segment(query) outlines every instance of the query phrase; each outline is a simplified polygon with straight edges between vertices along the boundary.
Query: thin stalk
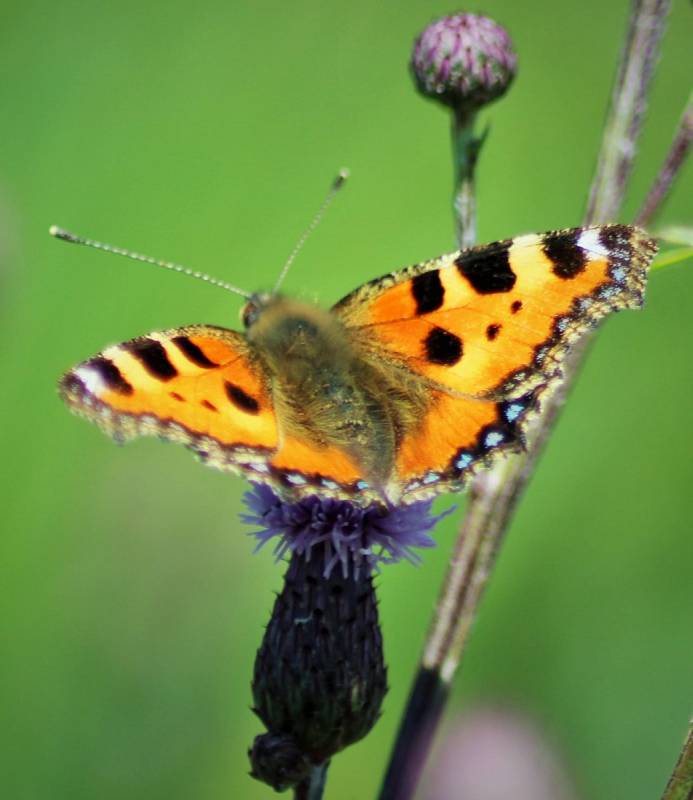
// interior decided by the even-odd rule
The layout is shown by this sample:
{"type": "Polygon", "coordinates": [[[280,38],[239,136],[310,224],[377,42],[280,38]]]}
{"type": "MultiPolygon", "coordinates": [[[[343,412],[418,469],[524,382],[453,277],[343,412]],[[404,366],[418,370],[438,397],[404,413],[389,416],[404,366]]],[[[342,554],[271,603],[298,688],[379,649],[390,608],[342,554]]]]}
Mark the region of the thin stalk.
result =
{"type": "Polygon", "coordinates": [[[476,240],[476,203],[474,181],[475,169],[483,139],[475,136],[474,129],[476,113],[458,112],[452,114],[452,145],[455,182],[453,204],[458,245],[462,249],[472,247],[476,240]]]}
{"type": "Polygon", "coordinates": [[[314,767],[309,776],[294,788],[294,800],[322,800],[324,792],[329,762],[314,767]]]}
{"type": "Polygon", "coordinates": [[[693,797],[693,718],[689,724],[689,726],[686,738],[673,771],[661,800],[691,800],[693,797]]]}
{"type": "Polygon", "coordinates": [[[669,0],[633,0],[630,25],[612,94],[612,103],[605,128],[597,170],[591,187],[585,217],[588,222],[611,222],[615,220],[621,205],[636,156],[636,144],[645,112],[647,91],[658,58],[659,46],[670,4],[669,0]]]}
{"type": "Polygon", "coordinates": [[[661,208],[671,189],[675,179],[679,172],[690,150],[693,139],[693,91],[682,114],[669,151],[657,176],[641,208],[636,217],[636,224],[646,227],[661,208]]]}
{"type": "MultiPolygon", "coordinates": [[[[449,688],[462,656],[486,586],[514,509],[559,415],[561,407],[578,371],[589,341],[584,338],[573,350],[564,370],[565,380],[544,403],[542,413],[527,433],[526,453],[506,459],[490,472],[478,477],[472,485],[468,510],[458,535],[453,557],[430,625],[417,676],[414,682],[380,796],[380,800],[407,800],[413,796],[449,692],[449,688]]],[[[669,5],[668,0],[634,0],[629,27],[612,97],[612,104],[589,198],[586,223],[616,219],[621,207],[634,159],[646,102],[646,97],[669,5]]],[[[460,216],[465,203],[457,203],[458,191],[455,204],[458,237],[463,243],[471,215],[460,216]]]]}

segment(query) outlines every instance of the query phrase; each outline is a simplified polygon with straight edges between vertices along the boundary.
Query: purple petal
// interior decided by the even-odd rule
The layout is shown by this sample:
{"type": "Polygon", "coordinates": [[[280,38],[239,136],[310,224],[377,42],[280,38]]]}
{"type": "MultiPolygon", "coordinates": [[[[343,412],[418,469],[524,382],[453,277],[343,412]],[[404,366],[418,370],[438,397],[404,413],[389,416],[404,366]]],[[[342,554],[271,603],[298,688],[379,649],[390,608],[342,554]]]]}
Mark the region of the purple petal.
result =
{"type": "Polygon", "coordinates": [[[351,570],[356,574],[362,570],[370,571],[378,568],[380,564],[393,563],[405,559],[415,564],[421,561],[414,548],[431,548],[436,544],[429,534],[440,519],[450,513],[452,509],[437,515],[431,513],[432,501],[421,501],[407,505],[388,508],[376,505],[363,508],[347,501],[313,495],[294,502],[284,501],[267,485],[252,483],[253,488],[243,496],[249,512],[241,514],[242,521],[257,528],[252,534],[257,540],[256,551],[276,537],[274,555],[279,561],[288,550],[309,557],[313,548],[322,544],[325,562],[324,574],[329,577],[330,571],[340,564],[345,575],[351,570]]]}

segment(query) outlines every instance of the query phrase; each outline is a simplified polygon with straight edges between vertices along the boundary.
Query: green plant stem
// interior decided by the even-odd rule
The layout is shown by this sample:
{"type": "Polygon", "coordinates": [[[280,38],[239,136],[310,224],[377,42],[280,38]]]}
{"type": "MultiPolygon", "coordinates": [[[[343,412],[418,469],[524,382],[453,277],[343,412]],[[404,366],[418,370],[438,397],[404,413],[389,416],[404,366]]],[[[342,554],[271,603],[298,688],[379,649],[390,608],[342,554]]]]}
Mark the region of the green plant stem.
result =
{"type": "Polygon", "coordinates": [[[484,137],[476,138],[474,131],[476,113],[454,112],[452,116],[452,146],[455,184],[454,189],[453,205],[458,245],[462,250],[471,247],[476,243],[476,203],[474,181],[476,165],[484,137]]]}
{"type": "MultiPolygon", "coordinates": [[[[380,795],[380,800],[408,800],[414,793],[456,672],[510,519],[555,423],[589,345],[589,337],[584,337],[573,349],[564,366],[564,380],[544,402],[542,412],[527,432],[527,447],[524,453],[506,459],[491,471],[476,478],[471,488],[469,505],[456,542],[453,555],[428,632],[417,676],[413,684],[380,795]]],[[[647,93],[669,4],[667,0],[634,0],[629,27],[612,97],[612,104],[589,198],[586,224],[616,219],[621,207],[632,168],[645,107],[647,93]]],[[[470,132],[468,140],[476,143],[476,151],[468,159],[456,162],[455,215],[459,241],[467,246],[474,241],[474,215],[467,208],[474,209],[473,172],[479,152],[478,143],[470,132]],[[470,177],[464,174],[465,163],[471,167],[470,177]]],[[[455,119],[453,129],[456,156],[465,140],[465,128],[455,119]]]]}
{"type": "Polygon", "coordinates": [[[314,767],[310,775],[303,781],[294,788],[294,800],[321,800],[323,796],[325,787],[329,761],[314,767]]]}
{"type": "Polygon", "coordinates": [[[689,724],[688,732],[678,759],[661,800],[691,800],[693,797],[693,718],[689,724]]]}

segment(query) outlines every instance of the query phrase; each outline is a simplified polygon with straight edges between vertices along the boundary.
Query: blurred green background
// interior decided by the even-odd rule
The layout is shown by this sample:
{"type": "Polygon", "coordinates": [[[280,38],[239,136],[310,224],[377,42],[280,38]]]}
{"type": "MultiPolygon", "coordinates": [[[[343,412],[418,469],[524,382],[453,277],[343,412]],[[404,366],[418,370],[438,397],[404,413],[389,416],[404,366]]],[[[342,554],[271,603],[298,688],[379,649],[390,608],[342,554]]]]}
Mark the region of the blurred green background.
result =
{"type": "MultiPolygon", "coordinates": [[[[241,2],[94,3],[5,0],[0,31],[0,231],[3,392],[2,567],[0,785],[7,799],[267,798],[272,791],[249,778],[246,748],[262,727],[249,710],[252,663],[282,572],[268,551],[252,556],[253,543],[237,519],[244,482],[199,466],[185,450],[147,440],[118,449],[93,427],[69,415],[55,394],[59,374],[106,345],[157,329],[198,321],[237,327],[238,302],[224,293],[135,264],[67,246],[47,237],[50,223],[212,272],[251,290],[269,286],[339,166],[348,165],[354,177],[288,277],[286,289],[329,304],[366,279],[453,248],[447,114],[414,94],[406,67],[412,38],[434,17],[455,9],[437,0],[265,3],[241,2]]],[[[538,719],[563,753],[587,800],[659,798],[693,707],[693,541],[691,519],[693,264],[654,274],[644,312],[619,315],[605,324],[511,529],[456,685],[451,712],[487,701],[514,703],[538,719]]],[[[629,3],[488,0],[478,7],[508,27],[520,54],[520,74],[510,94],[487,111],[492,131],[479,169],[480,240],[580,223],[629,3]]],[[[333,761],[328,798],[372,798],[382,772],[461,512],[437,530],[438,547],[419,569],[404,564],[385,569],[378,582],[391,685],[382,719],[369,737],[333,761]]],[[[679,0],[671,16],[625,220],[633,215],[658,166],[690,88],[693,9],[679,0]]],[[[692,171],[689,163],[660,221],[692,223],[692,171]]]]}

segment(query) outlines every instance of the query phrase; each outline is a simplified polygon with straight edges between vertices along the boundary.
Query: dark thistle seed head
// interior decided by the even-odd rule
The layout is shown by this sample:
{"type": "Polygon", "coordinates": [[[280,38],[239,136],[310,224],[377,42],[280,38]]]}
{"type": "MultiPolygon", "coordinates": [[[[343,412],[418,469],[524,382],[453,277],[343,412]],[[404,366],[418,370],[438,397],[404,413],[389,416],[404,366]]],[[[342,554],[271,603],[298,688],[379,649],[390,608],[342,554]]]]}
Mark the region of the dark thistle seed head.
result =
{"type": "Polygon", "coordinates": [[[255,711],[269,732],[257,737],[250,753],[253,775],[277,789],[287,788],[300,782],[313,766],[323,764],[339,751],[364,737],[376,722],[387,687],[376,599],[371,577],[363,571],[359,576],[342,574],[342,570],[333,570],[328,577],[324,577],[324,545],[314,545],[315,557],[309,560],[297,552],[293,553],[260,648],[257,653],[252,687],[255,711]]]}
{"type": "Polygon", "coordinates": [[[422,501],[403,506],[385,508],[377,504],[362,508],[344,500],[325,498],[315,495],[293,502],[285,502],[265,484],[253,484],[253,489],[245,494],[244,499],[250,513],[241,515],[242,521],[261,528],[253,533],[259,541],[258,549],[271,539],[276,538],[275,555],[280,560],[289,550],[309,560],[317,560],[325,577],[329,578],[335,568],[345,576],[351,573],[367,575],[380,564],[396,562],[404,558],[417,564],[420,559],[413,548],[434,547],[434,541],[428,534],[439,520],[453,509],[438,515],[431,514],[432,501],[422,501]]]}
{"type": "Polygon", "coordinates": [[[515,76],[517,69],[517,58],[508,33],[490,18],[470,13],[461,13],[440,18],[427,26],[415,42],[411,62],[412,71],[418,89],[423,94],[446,104],[459,113],[472,113],[505,93],[515,76]]]}

